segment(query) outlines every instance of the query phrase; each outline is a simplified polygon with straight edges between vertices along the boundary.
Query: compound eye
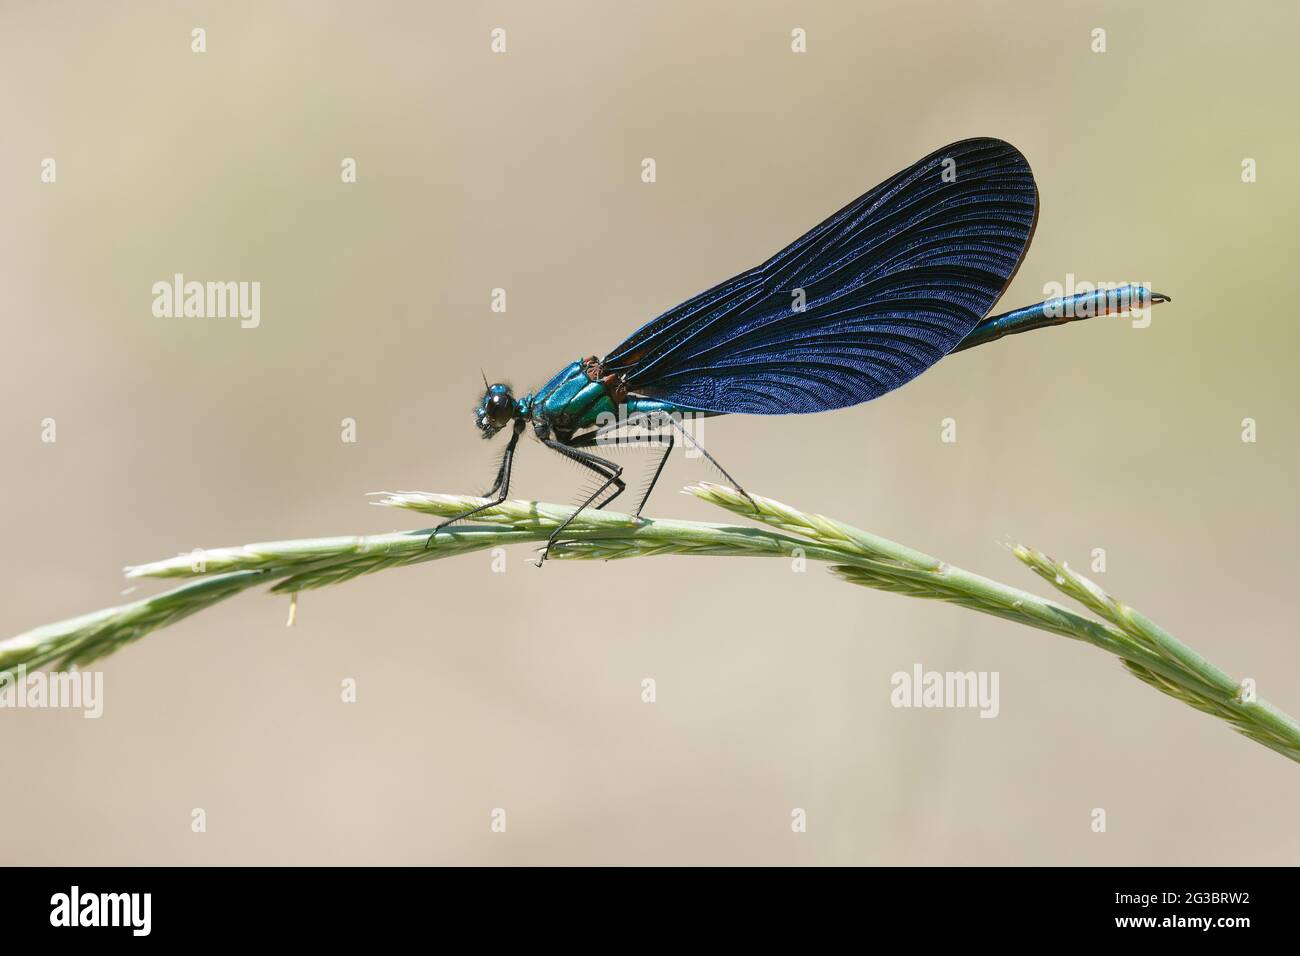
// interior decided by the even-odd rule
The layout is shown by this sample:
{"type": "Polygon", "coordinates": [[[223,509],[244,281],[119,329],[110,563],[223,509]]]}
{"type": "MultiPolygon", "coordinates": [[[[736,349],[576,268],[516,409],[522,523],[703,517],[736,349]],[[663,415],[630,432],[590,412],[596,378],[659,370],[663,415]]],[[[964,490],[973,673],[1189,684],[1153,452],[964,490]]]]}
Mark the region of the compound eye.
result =
{"type": "Polygon", "coordinates": [[[508,424],[513,414],[513,400],[506,394],[498,394],[489,396],[486,409],[488,419],[494,427],[501,428],[508,424]]]}

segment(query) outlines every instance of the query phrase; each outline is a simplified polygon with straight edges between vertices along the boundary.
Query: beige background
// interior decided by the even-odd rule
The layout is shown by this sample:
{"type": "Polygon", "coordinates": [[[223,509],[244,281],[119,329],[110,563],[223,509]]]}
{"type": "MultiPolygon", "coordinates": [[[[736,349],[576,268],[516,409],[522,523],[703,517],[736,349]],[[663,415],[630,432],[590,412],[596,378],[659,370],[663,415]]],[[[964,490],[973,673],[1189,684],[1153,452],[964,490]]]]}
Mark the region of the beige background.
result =
{"type": "MultiPolygon", "coordinates": [[[[1,634],[120,602],[120,567],[200,546],[420,526],[365,502],[378,489],[482,490],[493,460],[470,423],[480,370],[527,388],[578,355],[605,351],[658,311],[762,259],[860,192],[937,146],[972,135],[1003,136],[1024,150],[1038,177],[1043,205],[1036,241],[1004,305],[1037,302],[1047,281],[1148,280],[1175,298],[1145,331],[1103,319],[954,356],[908,387],[867,406],[813,417],[711,421],[708,446],[751,489],[851,521],[991,576],[1045,592],[997,543],[1021,539],[1084,567],[1094,546],[1110,554],[1101,582],[1291,712],[1300,711],[1300,642],[1295,629],[1298,330],[1293,305],[1297,222],[1294,4],[1252,3],[645,4],[43,3],[5,1],[1,18],[0,432],[4,440],[1,634]],[[173,275],[263,283],[262,326],[151,317],[150,284],[173,275]],[[507,316],[487,310],[494,286],[509,289],[507,316]],[[508,29],[508,54],[488,52],[492,27],[508,29]],[[342,157],[359,160],[358,184],[339,183],[342,157]],[[939,420],[957,418],[958,444],[939,443],[939,420]],[[808,54],[789,52],[792,27],[808,30],[808,54]],[[1258,444],[1239,441],[1242,417],[1258,419],[1258,444]],[[340,442],[341,418],[359,421],[359,443],[340,442]],[[1089,52],[1091,28],[1108,30],[1108,53],[1089,52]],[[1258,160],[1259,183],[1239,181],[1243,156],[1258,160]],[[207,28],[208,53],[190,53],[192,27],[207,28]],[[644,156],[658,160],[658,183],[638,181],[644,156]],[[45,156],[57,158],[58,184],[38,181],[45,156]],[[44,417],[57,418],[58,443],[40,443],[44,417]]],[[[305,597],[290,631],[284,599],[249,593],[149,638],[106,662],[106,716],[30,711],[0,714],[2,863],[1297,863],[1300,769],[1150,690],[1095,650],[963,610],[852,588],[815,567],[798,576],[783,562],[671,559],[533,569],[522,549],[495,575],[487,554],[386,573],[305,597]],[[891,709],[888,677],[919,662],[929,669],[1000,671],[1002,715],[891,709]],[[491,808],[508,809],[508,833],[489,833],[491,808]],[[790,808],[807,808],[809,832],[790,833],[790,808]],[[1091,808],[1108,810],[1109,833],[1089,832],[1091,808]],[[339,703],[342,678],[358,680],[359,703],[339,703]],[[639,702],[644,676],[658,680],[658,704],[639,702]],[[208,833],[190,832],[191,808],[207,810],[208,833]]],[[[579,475],[528,441],[516,477],[520,496],[568,501],[579,475]]],[[[673,489],[710,473],[675,457],[650,513],[715,518],[673,489]]]]}

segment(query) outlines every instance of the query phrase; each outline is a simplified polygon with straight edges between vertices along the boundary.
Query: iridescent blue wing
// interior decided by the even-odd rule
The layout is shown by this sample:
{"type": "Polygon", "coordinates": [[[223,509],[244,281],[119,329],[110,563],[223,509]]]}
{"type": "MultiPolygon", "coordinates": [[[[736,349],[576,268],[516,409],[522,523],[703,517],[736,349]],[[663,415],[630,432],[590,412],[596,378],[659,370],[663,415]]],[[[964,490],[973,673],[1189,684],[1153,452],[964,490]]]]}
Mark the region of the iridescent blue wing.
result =
{"type": "Polygon", "coordinates": [[[727,413],[774,414],[807,413],[845,407],[871,400],[915,378],[957,345],[990,311],[1013,276],[1030,242],[1037,218],[1037,191],[1028,162],[1013,146],[994,138],[961,141],[932,153],[860,197],[763,264],[698,295],[642,327],[603,359],[604,371],[626,374],[629,391],[695,409],[727,413]]]}

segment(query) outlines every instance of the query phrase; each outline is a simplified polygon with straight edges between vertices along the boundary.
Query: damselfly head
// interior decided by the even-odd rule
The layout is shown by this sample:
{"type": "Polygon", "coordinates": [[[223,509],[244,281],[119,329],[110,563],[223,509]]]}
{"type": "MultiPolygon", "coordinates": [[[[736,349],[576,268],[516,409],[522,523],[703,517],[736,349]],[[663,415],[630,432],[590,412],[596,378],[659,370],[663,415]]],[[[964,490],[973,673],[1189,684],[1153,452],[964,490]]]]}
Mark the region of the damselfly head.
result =
{"type": "Polygon", "coordinates": [[[508,385],[498,383],[488,386],[480,404],[475,410],[475,424],[482,432],[482,438],[489,439],[508,424],[516,413],[517,405],[508,385]]]}

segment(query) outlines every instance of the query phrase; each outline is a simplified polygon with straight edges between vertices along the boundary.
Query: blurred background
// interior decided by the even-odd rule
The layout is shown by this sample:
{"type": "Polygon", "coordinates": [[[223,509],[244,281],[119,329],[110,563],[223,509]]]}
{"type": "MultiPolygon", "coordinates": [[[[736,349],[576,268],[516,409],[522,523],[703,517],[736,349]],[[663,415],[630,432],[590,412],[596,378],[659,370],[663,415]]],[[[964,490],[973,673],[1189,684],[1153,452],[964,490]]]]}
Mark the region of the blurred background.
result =
{"type": "MultiPolygon", "coordinates": [[[[1107,318],[1016,338],[949,358],[912,384],[866,406],[809,417],[710,420],[705,444],[749,489],[865,527],[999,580],[1048,593],[998,542],[1023,541],[1087,570],[1095,547],[1108,555],[1099,582],[1290,712],[1300,711],[1300,646],[1295,629],[1298,323],[1290,310],[1297,225],[1294,6],[1268,3],[690,4],[28,3],[0,6],[0,244],[3,636],[123,601],[121,567],[200,547],[421,526],[420,518],[369,507],[366,491],[482,491],[498,453],[470,424],[481,373],[529,389],[578,356],[606,351],[659,311],[762,260],[858,194],[940,145],[978,134],[1009,139],[1030,159],[1042,194],[1037,237],[1002,306],[1038,302],[1047,283],[1144,280],[1173,298],[1144,330],[1107,318]],[[153,317],[151,286],[180,272],[189,279],[261,282],[261,324],[153,317]],[[492,289],[507,289],[507,313],[490,311],[492,289]],[[942,419],[956,419],[958,441],[940,442],[942,419]],[[793,29],[806,30],[807,53],[791,52],[793,29]],[[41,182],[43,159],[56,159],[57,182],[41,182]]],[[[1135,681],[1101,651],[960,609],[851,587],[814,566],[796,575],[785,561],[671,558],[534,568],[522,548],[495,574],[488,553],[384,573],[304,596],[290,630],[285,598],[245,593],[106,659],[104,717],[33,710],[0,713],[2,863],[1296,864],[1300,772],[1284,759],[1135,681]],[[1001,714],[891,708],[891,674],[924,669],[1000,672],[1001,714]],[[791,809],[807,810],[807,833],[791,833],[791,809]],[[507,833],[490,830],[494,807],[508,811],[507,833]],[[641,703],[644,677],[657,681],[657,703],[641,703]],[[1091,831],[1093,808],[1106,809],[1107,833],[1091,831]],[[191,832],[192,809],[206,811],[207,833],[191,832]]],[[[529,440],[518,456],[516,496],[569,502],[580,474],[529,440]]],[[[710,520],[718,513],[674,489],[712,474],[675,455],[647,513],[710,520]]]]}

